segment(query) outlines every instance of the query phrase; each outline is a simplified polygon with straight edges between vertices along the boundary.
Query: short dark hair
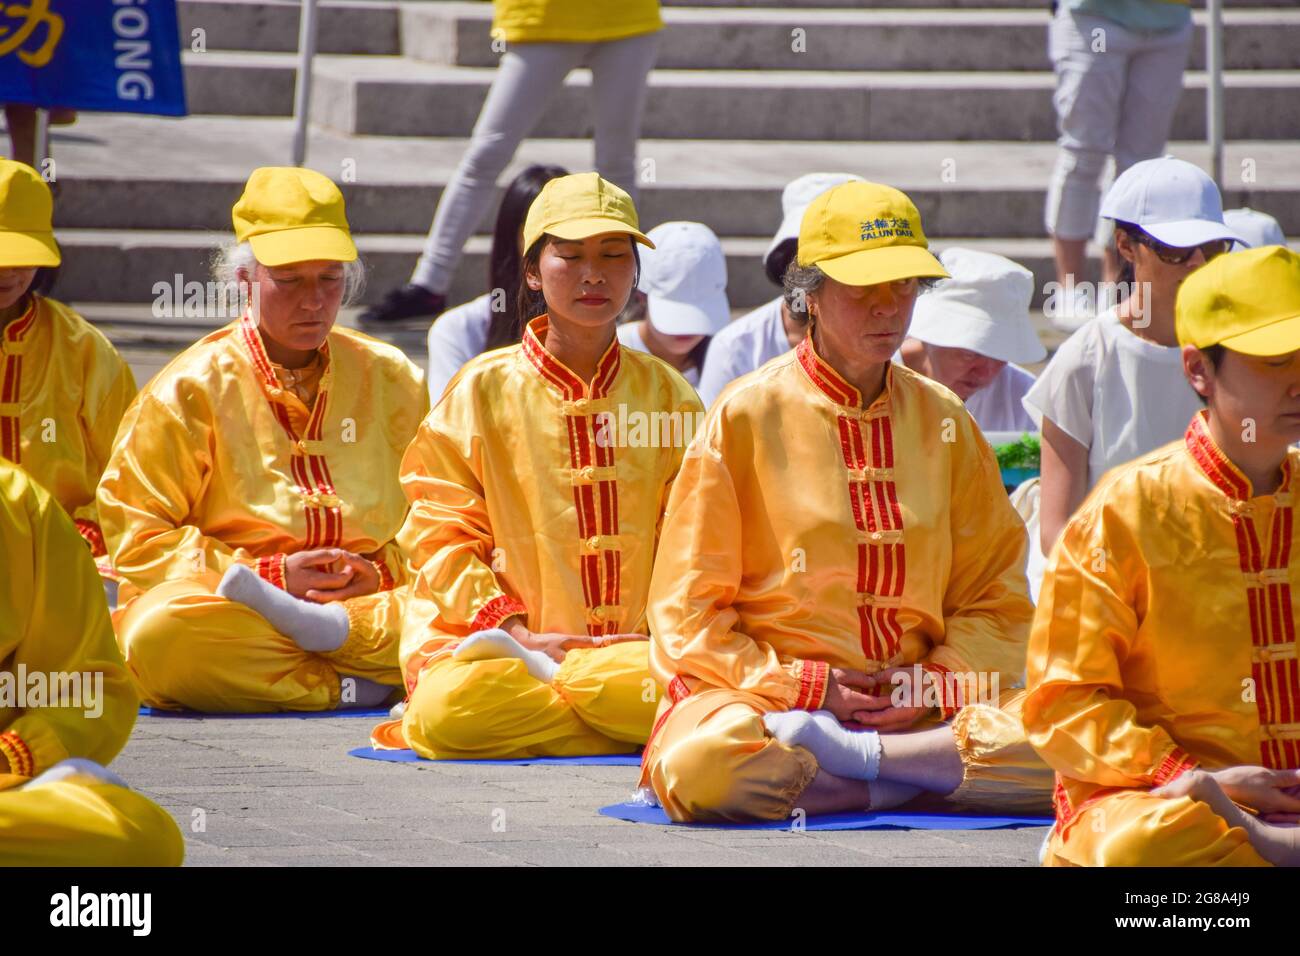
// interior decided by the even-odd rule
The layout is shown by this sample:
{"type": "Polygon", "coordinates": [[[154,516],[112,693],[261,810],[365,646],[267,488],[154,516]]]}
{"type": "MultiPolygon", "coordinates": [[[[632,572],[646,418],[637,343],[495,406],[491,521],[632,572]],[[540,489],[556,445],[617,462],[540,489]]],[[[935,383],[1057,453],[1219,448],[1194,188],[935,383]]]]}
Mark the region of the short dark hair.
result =
{"type": "MultiPolygon", "coordinates": [[[[1214,344],[1202,347],[1199,350],[1207,359],[1216,371],[1220,368],[1221,363],[1227,350],[1225,346],[1219,343],[1214,344]]],[[[1201,395],[1198,390],[1197,394],[1204,406],[1208,404],[1206,397],[1201,395]]]]}
{"type": "Polygon", "coordinates": [[[765,274],[772,283],[778,286],[783,286],[783,281],[787,268],[794,259],[797,251],[797,237],[790,237],[778,243],[764,261],[765,274]]]}

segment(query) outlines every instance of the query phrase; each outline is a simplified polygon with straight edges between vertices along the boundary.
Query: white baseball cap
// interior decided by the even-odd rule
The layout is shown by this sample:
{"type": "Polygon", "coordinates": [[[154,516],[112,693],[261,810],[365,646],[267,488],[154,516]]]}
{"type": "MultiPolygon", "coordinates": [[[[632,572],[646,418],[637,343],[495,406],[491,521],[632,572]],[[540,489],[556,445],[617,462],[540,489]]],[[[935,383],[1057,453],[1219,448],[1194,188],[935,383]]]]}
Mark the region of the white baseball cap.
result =
{"type": "Polygon", "coordinates": [[[660,224],[647,234],[656,247],[641,251],[641,270],[638,288],[646,294],[649,317],[655,329],[669,335],[714,335],[730,321],[730,308],[725,290],[727,282],[726,261],[719,239],[707,225],[697,222],[673,221],[660,224]]]}
{"type": "Polygon", "coordinates": [[[1047,354],[1031,323],[1029,311],[1034,289],[1034,276],[1028,269],[1000,255],[954,246],[943,251],[938,258],[952,278],[939,281],[933,289],[917,297],[908,335],[935,346],[965,349],[996,360],[1017,363],[1035,363],[1043,360],[1047,354]]]}
{"type": "Polygon", "coordinates": [[[1279,223],[1272,215],[1246,207],[1224,211],[1224,220],[1227,225],[1244,238],[1246,244],[1253,248],[1271,245],[1287,245],[1286,237],[1279,223]]]}
{"type": "Polygon", "coordinates": [[[1116,179],[1101,204],[1100,217],[1135,224],[1161,243],[1178,248],[1188,248],[1218,239],[1246,241],[1224,222],[1221,195],[1214,181],[1195,164],[1167,156],[1137,162],[1116,179]]]}
{"type": "Polygon", "coordinates": [[[817,172],[804,175],[793,180],[784,187],[782,194],[783,219],[779,228],[764,255],[765,269],[769,259],[784,241],[797,240],[805,210],[815,198],[833,187],[849,181],[864,181],[862,177],[853,174],[817,172]]]}

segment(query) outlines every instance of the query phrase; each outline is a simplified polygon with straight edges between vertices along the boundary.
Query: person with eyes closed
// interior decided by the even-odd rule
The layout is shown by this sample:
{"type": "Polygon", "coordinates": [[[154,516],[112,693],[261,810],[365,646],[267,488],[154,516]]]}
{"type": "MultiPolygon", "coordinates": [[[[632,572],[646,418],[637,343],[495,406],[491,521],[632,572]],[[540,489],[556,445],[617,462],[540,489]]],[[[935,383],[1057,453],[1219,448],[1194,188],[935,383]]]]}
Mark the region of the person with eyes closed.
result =
{"type": "Polygon", "coordinates": [[[649,736],[658,696],[647,662],[646,600],[663,509],[701,406],[691,386],[664,361],[619,344],[615,323],[637,284],[638,244],[649,246],[629,194],[593,173],[579,173],[547,181],[530,207],[523,227],[523,261],[518,313],[526,322],[521,343],[478,355],[451,379],[406,453],[400,470],[411,512],[398,538],[416,570],[402,630],[401,662],[408,694],[401,717],[375,727],[371,742],[378,748],[409,748],[427,759],[503,759],[633,752],[649,736]]]}
{"type": "Polygon", "coordinates": [[[675,821],[751,821],[896,807],[921,795],[955,806],[1031,810],[1047,807],[1052,775],[1025,740],[1016,692],[1032,610],[1023,576],[1026,530],[1007,499],[992,450],[956,394],[891,359],[905,338],[920,289],[949,273],[930,251],[915,204],[896,188],[851,180],[816,195],[803,213],[795,258],[785,272],[786,297],[810,316],[808,334],[796,348],[728,384],[713,402],[669,499],[650,592],[651,673],[667,691],[644,755],[640,788],[675,821]]]}
{"type": "Polygon", "coordinates": [[[187,349],[154,378],[127,411],[97,493],[110,559],[122,581],[114,628],[143,702],[157,708],[215,712],[309,711],[378,706],[399,695],[398,642],[408,567],[394,540],[407,511],[397,465],[429,405],[421,372],[398,349],[336,325],[339,309],[358,289],[364,271],[349,232],[342,194],[330,179],[312,170],[268,167],[253,171],[233,212],[236,242],[223,253],[218,277],[240,291],[248,306],[238,319],[187,349]]]}

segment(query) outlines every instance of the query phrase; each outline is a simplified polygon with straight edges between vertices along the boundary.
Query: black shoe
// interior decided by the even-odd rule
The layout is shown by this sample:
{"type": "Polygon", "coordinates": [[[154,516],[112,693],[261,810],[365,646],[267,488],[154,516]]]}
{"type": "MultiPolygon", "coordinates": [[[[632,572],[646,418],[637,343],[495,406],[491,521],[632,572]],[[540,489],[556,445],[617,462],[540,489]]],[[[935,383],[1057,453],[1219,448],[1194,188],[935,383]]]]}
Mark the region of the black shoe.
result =
{"type": "Polygon", "coordinates": [[[361,324],[384,324],[419,317],[434,318],[445,310],[446,296],[432,292],[421,286],[414,284],[408,284],[402,287],[389,291],[379,303],[365,310],[359,318],[361,324]]]}

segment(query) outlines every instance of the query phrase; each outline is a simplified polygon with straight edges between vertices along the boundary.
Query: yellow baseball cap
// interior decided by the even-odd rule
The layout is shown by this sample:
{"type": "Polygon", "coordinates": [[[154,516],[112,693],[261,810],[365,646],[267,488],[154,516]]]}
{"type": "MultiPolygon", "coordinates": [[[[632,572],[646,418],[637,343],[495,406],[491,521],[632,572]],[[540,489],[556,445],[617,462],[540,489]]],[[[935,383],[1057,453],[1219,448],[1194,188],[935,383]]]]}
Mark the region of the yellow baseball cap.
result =
{"type": "Polygon", "coordinates": [[[949,274],[929,251],[917,208],[903,192],[888,186],[864,181],[849,181],[823,192],[809,204],[802,219],[798,240],[797,263],[802,266],[816,265],[833,279],[847,285],[866,286],[913,277],[948,278],[949,274]]]}
{"type": "Polygon", "coordinates": [[[636,241],[654,249],[654,244],[639,228],[638,216],[631,198],[627,192],[593,172],[558,177],[547,182],[529,207],[523,230],[523,249],[528,250],[545,233],[565,240],[578,240],[608,232],[628,233],[636,241]]]}
{"type": "Polygon", "coordinates": [[[239,242],[249,241],[258,262],[268,267],[313,260],[354,261],[358,254],[351,237],[341,192],[329,178],[313,170],[294,167],[262,167],[254,170],[232,212],[235,235],[239,242]]]}
{"type": "Polygon", "coordinates": [[[52,231],[52,195],[48,185],[33,167],[12,160],[0,159],[0,268],[54,267],[60,264],[61,256],[52,231]]]}
{"type": "Polygon", "coordinates": [[[1283,246],[1271,245],[1219,255],[1189,275],[1180,286],[1176,301],[1176,332],[1180,344],[1202,348],[1217,344],[1239,353],[1258,356],[1281,355],[1300,350],[1300,255],[1283,246]]]}

